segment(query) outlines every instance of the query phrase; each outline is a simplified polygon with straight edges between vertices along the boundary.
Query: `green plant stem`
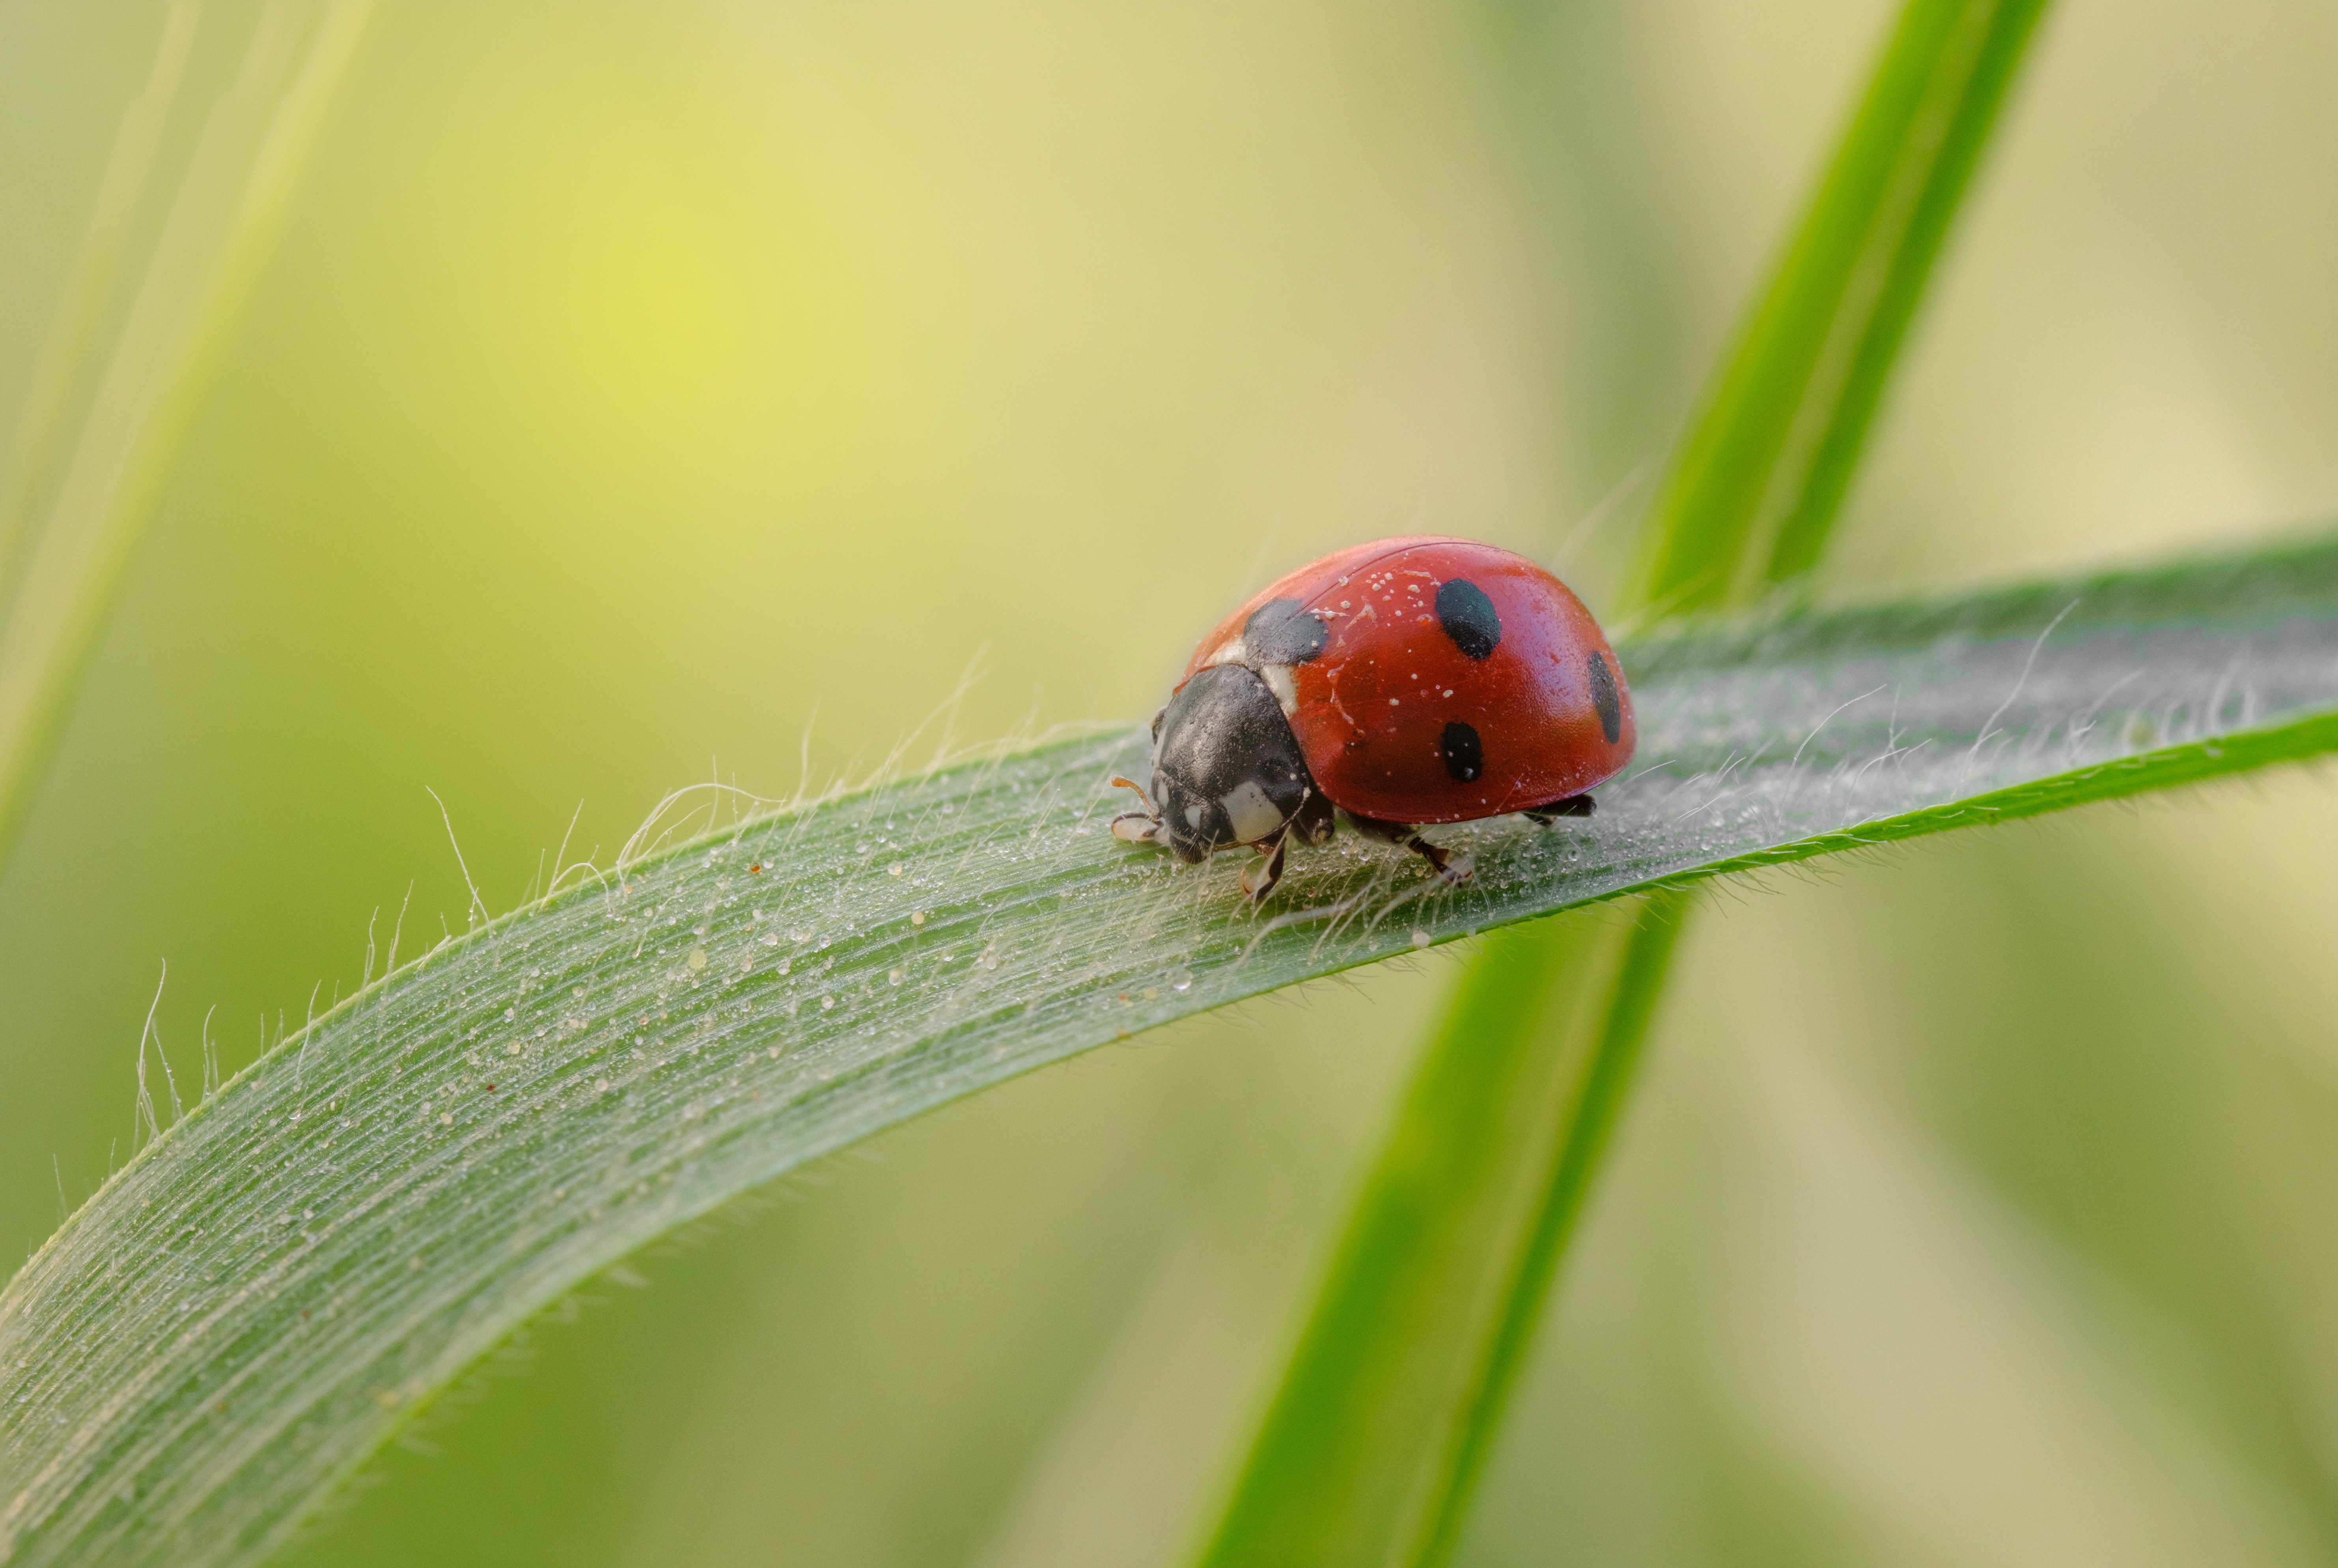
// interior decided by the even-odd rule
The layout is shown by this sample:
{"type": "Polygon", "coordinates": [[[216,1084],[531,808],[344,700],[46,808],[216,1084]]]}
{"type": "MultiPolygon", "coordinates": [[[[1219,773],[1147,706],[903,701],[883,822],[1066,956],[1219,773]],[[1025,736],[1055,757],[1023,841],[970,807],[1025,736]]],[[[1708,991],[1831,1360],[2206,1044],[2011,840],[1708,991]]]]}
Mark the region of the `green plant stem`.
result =
{"type": "Polygon", "coordinates": [[[1263,1430],[1243,1487],[1202,1561],[1211,1568],[1246,1563],[1411,1561],[1437,1554],[1455,1533],[1463,1499],[1529,1338],[1555,1257],[1573,1226],[1648,1021],[1684,895],[1660,892],[1629,906],[1636,919],[1584,934],[1580,925],[1543,922],[1496,933],[1469,970],[1380,1158],[1263,1430]],[[1381,1438],[1391,1425],[1420,1433],[1420,1442],[1391,1445],[1381,1438]],[[1488,1060],[1478,1051],[1488,1040],[1525,1042],[1488,1060]]]}
{"type": "Polygon", "coordinates": [[[1871,309],[1842,312],[1837,321],[1852,345],[1822,436],[1797,484],[1786,489],[1792,498],[1768,552],[1764,585],[1788,583],[1815,568],[1858,467],[1871,425],[1930,274],[2046,1],[1999,0],[1994,4],[1957,7],[1956,35],[1925,91],[1915,133],[1938,135],[1938,151],[1926,168],[1895,170],[1894,178],[1916,186],[1911,209],[1899,235],[1873,235],[1862,251],[1863,264],[1881,256],[1883,274],[1871,309]]]}
{"type": "Polygon", "coordinates": [[[1638,599],[1663,614],[1744,602],[1814,567],[1843,500],[1911,321],[2043,9],[2045,0],[1909,0],[1832,163],[1658,496],[1638,599]]]}
{"type": "MultiPolygon", "coordinates": [[[[1687,912],[1675,902],[1627,933],[1555,932],[1537,944],[1548,974],[1537,981],[1516,945],[1478,959],[1426,1056],[1387,1155],[1363,1188],[1344,1246],[1203,1559],[1210,1568],[1363,1562],[1430,1565],[1452,1550],[1469,1497],[1626,1091],[1687,912]],[[1466,1100],[1446,1086],[1474,1077],[1491,1086],[1533,1077],[1559,1062],[1581,1062],[1581,1095],[1541,1099],[1542,1116],[1446,1128],[1438,1119],[1466,1100]],[[1506,985],[1538,991],[1587,967],[1629,978],[1599,992],[1605,1007],[1565,1011],[1490,1006],[1487,994],[1506,985]],[[1444,1384],[1391,1387],[1383,1370],[1404,1334],[1446,1336],[1444,1384]],[[1401,1178],[1409,1149],[1465,1146],[1471,1161],[1439,1204],[1401,1178]],[[1489,1221],[1473,1195],[1489,1189],[1540,1192],[1489,1221]]],[[[1814,567],[1841,507],[1907,330],[2045,0],[1908,0],[1826,174],[1656,498],[1636,601],[1657,613],[1744,603],[1814,567]]]]}
{"type": "Polygon", "coordinates": [[[1559,1119],[1557,1154],[1546,1177],[1530,1190],[1538,1198],[1523,1252],[1505,1282],[1488,1353],[1458,1399],[1459,1432],[1447,1473],[1431,1493],[1435,1508],[1421,1536],[1420,1560],[1434,1562],[1449,1555],[1466,1515],[1466,1506],[1532,1342],[1562,1254],[1575,1231],[1640,1058],[1688,905],[1686,893],[1675,890],[1654,893],[1641,903],[1636,922],[1614,940],[1622,949],[1597,1023],[1579,1030],[1546,1031],[1568,1041],[1588,1034],[1594,1040],[1577,1090],[1559,1119]]]}

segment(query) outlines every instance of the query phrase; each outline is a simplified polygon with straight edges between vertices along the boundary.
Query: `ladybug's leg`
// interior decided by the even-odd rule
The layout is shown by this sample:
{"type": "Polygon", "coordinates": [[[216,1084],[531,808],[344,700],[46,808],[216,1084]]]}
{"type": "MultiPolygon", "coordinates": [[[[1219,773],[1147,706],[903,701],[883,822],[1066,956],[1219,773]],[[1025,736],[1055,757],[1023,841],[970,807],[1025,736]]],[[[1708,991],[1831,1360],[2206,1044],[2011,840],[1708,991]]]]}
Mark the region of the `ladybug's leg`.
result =
{"type": "Polygon", "coordinates": [[[1319,845],[1330,842],[1336,831],[1335,812],[1331,801],[1319,790],[1310,789],[1291,821],[1290,830],[1303,844],[1319,845]]]}
{"type": "Polygon", "coordinates": [[[1255,845],[1262,854],[1243,868],[1241,878],[1244,891],[1253,902],[1263,902],[1273,891],[1283,871],[1289,830],[1288,826],[1255,845]]]}
{"type": "Polygon", "coordinates": [[[1458,883],[1469,878],[1475,869],[1469,855],[1455,855],[1414,833],[1402,841],[1402,846],[1420,855],[1429,862],[1441,880],[1449,883],[1458,883]]]}
{"type": "Polygon", "coordinates": [[[1418,831],[1410,825],[1348,814],[1351,824],[1362,834],[1413,851],[1428,861],[1443,881],[1453,884],[1468,879],[1475,870],[1469,855],[1456,855],[1420,836],[1418,831]]]}
{"type": "Polygon", "coordinates": [[[1523,813],[1529,820],[1547,827],[1562,817],[1586,817],[1594,814],[1596,803],[1590,794],[1582,794],[1560,800],[1523,813]]]}

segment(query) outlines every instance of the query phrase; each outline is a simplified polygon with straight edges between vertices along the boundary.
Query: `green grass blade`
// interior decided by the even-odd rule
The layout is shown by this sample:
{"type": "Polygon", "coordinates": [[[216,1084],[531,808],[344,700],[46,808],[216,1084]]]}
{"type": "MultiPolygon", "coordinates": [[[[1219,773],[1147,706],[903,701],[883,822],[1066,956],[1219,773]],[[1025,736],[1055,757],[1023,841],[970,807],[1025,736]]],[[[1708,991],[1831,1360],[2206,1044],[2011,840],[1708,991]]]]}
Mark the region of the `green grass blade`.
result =
{"type": "MultiPolygon", "coordinates": [[[[1626,646],[1643,735],[1640,772],[1603,792],[1601,814],[1545,830],[1514,818],[1439,832],[1478,861],[1473,882],[1447,889],[1400,853],[1347,839],[1294,860],[1270,910],[1248,913],[1230,863],[1193,869],[1109,839],[1110,775],[1142,753],[1133,731],[962,764],[746,823],[667,853],[644,852],[439,948],[317,1021],[141,1150],[0,1292],[0,1562],[207,1564],[258,1561],[404,1422],[506,1336],[604,1267],[738,1194],[911,1116],[1071,1053],[1284,985],[1566,908],[1851,848],[2210,777],[2338,748],[2338,543],[2147,572],[1715,628],[1626,646]]],[[[1564,1233],[1564,1205],[1547,1206],[1550,1245],[1564,1233]]]]}
{"type": "Polygon", "coordinates": [[[217,354],[311,153],[329,107],[370,20],[374,0],[290,0],[262,14],[235,82],[212,108],[77,427],[64,413],[64,392],[101,336],[92,318],[123,240],[171,94],[192,15],[183,8],[170,13],[154,83],[130,113],[56,335],[11,450],[11,473],[0,502],[0,865],[4,865],[44,776],[87,661],[142,537],[157,487],[208,369],[217,354]]]}
{"type": "Polygon", "coordinates": [[[1380,1156],[1226,1515],[1203,1561],[1206,1563],[1408,1562],[1436,1554],[1456,1530],[1467,1476],[1478,1465],[1561,1243],[1576,1215],[1655,999],[1682,894],[1661,892],[1639,905],[1638,920],[1590,933],[1545,922],[1507,929],[1489,938],[1469,972],[1380,1156]],[[1488,1040],[1521,1042],[1489,1057],[1480,1051],[1488,1040]]]}
{"type": "Polygon", "coordinates": [[[1842,503],[1897,351],[2045,0],[1910,0],[1812,206],[1677,460],[1657,503],[1640,598],[1664,611],[1742,602],[1814,566],[1842,503]]]}
{"type": "MultiPolygon", "coordinates": [[[[1643,901],[1636,925],[1607,938],[1620,952],[1614,962],[1614,983],[1601,995],[1596,1024],[1561,1030],[1554,1046],[1589,1040],[1591,1050],[1557,1126],[1556,1156],[1528,1192],[1534,1223],[1523,1228],[1525,1247],[1500,1289],[1498,1317],[1480,1342],[1486,1350],[1454,1407],[1459,1429],[1449,1463],[1429,1491],[1436,1511],[1427,1518],[1419,1560],[1441,1562],[1456,1545],[1473,1489],[1535,1335],[1560,1258],[1574,1231],[1631,1082],[1668,972],[1671,955],[1687,911],[1685,894],[1671,890],[1643,901]]],[[[1522,929],[1562,935],[1554,922],[1522,929]]]]}
{"type": "MultiPolygon", "coordinates": [[[[1549,932],[1536,946],[1484,957],[1464,987],[1457,1015],[1431,1045],[1394,1149],[1361,1195],[1349,1239],[1206,1558],[1213,1564],[1367,1561],[1435,1563],[1451,1549],[1473,1481],[1621,1098],[1685,910],[1675,907],[1633,931],[1549,932]],[[1492,1083],[1553,1072],[1581,1073],[1582,1096],[1545,1099],[1550,1119],[1490,1132],[1436,1120],[1458,1098],[1431,1088],[1475,1074],[1492,1083]],[[1503,1174],[1456,1175],[1445,1230],[1423,1227],[1410,1256],[1395,1247],[1359,1248],[1401,1213],[1435,1205],[1393,1174],[1405,1147],[1460,1146],[1503,1174]],[[1498,1017],[1471,1001],[1490,985],[1533,985],[1528,952],[1539,952],[1557,974],[1614,971],[1631,982],[1598,991],[1610,1011],[1576,1009],[1556,1025],[1529,1011],[1498,1017]],[[1435,1340],[1449,1360],[1444,1386],[1373,1405],[1403,1335],[1435,1340]],[[1494,1226],[1476,1210],[1481,1189],[1521,1193],[1494,1226]],[[1363,1507],[1363,1493],[1408,1498],[1401,1511],[1363,1507]],[[1351,1326],[1383,1313],[1377,1337],[1351,1326]]],[[[1744,602],[1814,566],[1843,498],[1910,321],[2043,5],[2043,0],[1908,0],[1824,180],[1656,498],[1638,599],[1659,613],[1744,602]]]]}

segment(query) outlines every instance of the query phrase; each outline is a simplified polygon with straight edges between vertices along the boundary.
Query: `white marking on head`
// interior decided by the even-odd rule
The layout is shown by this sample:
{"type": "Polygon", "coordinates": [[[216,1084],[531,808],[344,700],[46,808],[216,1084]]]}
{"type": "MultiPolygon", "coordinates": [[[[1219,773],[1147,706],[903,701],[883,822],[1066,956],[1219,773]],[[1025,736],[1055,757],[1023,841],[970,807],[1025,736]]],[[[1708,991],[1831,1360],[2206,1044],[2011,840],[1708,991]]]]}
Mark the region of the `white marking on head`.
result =
{"type": "Polygon", "coordinates": [[[1222,801],[1235,841],[1243,843],[1254,843],[1272,833],[1285,820],[1284,815],[1274,804],[1260,784],[1253,780],[1245,782],[1226,794],[1222,801]]]}
{"type": "Polygon", "coordinates": [[[1292,666],[1284,665],[1265,665],[1258,671],[1276,698],[1287,718],[1295,714],[1298,703],[1292,666]]]}
{"type": "Polygon", "coordinates": [[[1214,667],[1227,664],[1243,664],[1248,661],[1249,654],[1243,636],[1238,634],[1221,646],[1206,660],[1203,667],[1214,667]]]}
{"type": "Polygon", "coordinates": [[[1189,804],[1184,814],[1190,828],[1198,832],[1202,823],[1203,808],[1199,804],[1189,804]]]}

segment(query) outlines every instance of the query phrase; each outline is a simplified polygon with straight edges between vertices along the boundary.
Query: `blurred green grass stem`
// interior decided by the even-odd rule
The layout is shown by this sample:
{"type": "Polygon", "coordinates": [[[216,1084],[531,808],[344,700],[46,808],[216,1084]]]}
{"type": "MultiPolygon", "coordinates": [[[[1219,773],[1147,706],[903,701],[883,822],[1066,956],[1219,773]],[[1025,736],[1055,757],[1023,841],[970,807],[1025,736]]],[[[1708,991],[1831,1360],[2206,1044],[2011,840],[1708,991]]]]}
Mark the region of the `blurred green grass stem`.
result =
{"type": "Polygon", "coordinates": [[[2044,7],[2044,0],[1911,0],[1905,7],[1833,161],[1656,498],[1637,602],[1658,615],[1745,603],[1805,574],[1817,564],[1843,500],[1907,330],[2044,7]]]}
{"type": "Polygon", "coordinates": [[[1485,939],[1409,1093],[1278,1399],[1273,1440],[1260,1445],[1223,1527],[1215,1562],[1358,1563],[1410,1560],[1389,1546],[1431,1540],[1450,1516],[1451,1474],[1473,1472],[1530,1333],[1552,1263],[1575,1221],[1655,1001],[1683,895],[1672,892],[1636,902],[1623,940],[1547,942],[1542,925],[1512,927],[1485,939]],[[1485,1040],[1562,1041],[1567,1050],[1480,1052],[1485,1040]]]}
{"type": "Polygon", "coordinates": [[[315,145],[328,109],[372,16],[375,0],[276,0],[263,10],[232,82],[212,105],[116,330],[106,338],[107,311],[177,98],[201,7],[182,0],[166,12],[153,70],[119,132],[57,320],[11,447],[9,470],[0,485],[0,870],[4,868],[41,784],[93,647],[142,537],[158,488],[205,377],[223,343],[315,145]],[[87,379],[94,382],[76,421],[74,390],[87,379]]]}
{"type": "MultiPolygon", "coordinates": [[[[1359,1198],[1339,1253],[1202,1560],[1207,1566],[1436,1563],[1449,1554],[1657,1004],[1686,905],[1680,892],[1645,900],[1635,921],[1596,928],[1549,921],[1495,942],[1473,963],[1359,1198]]],[[[1909,324],[2043,7],[2043,0],[1909,0],[1828,170],[1655,498],[1636,601],[1640,612],[1660,616],[1746,603],[1811,570],[1837,517],[1909,324]]]]}

